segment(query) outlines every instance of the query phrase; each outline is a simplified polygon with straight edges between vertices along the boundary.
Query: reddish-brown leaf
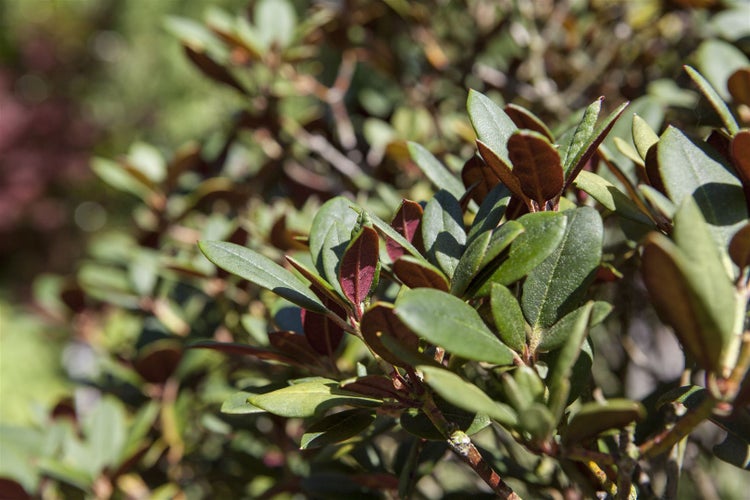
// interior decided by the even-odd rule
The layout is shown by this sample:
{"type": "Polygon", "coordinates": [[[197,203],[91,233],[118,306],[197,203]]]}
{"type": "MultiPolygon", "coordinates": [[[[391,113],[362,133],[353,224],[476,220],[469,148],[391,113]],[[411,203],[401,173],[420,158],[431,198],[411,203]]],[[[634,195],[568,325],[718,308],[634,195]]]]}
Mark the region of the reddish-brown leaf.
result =
{"type": "Polygon", "coordinates": [[[524,194],[538,203],[540,207],[544,206],[546,201],[554,199],[561,193],[564,183],[562,164],[558,153],[549,141],[542,135],[536,132],[522,130],[512,134],[508,141],[509,158],[513,164],[513,173],[518,179],[524,194]]]}
{"type": "Polygon", "coordinates": [[[417,352],[419,341],[418,337],[402,323],[393,311],[393,304],[377,303],[363,314],[361,322],[361,329],[364,339],[372,350],[385,360],[395,365],[403,365],[404,363],[388,349],[381,341],[381,337],[386,335],[394,339],[405,348],[411,351],[417,352]]]}
{"type": "Polygon", "coordinates": [[[405,285],[411,288],[435,288],[444,291],[449,291],[449,284],[447,279],[443,273],[437,268],[430,266],[410,256],[406,255],[397,260],[393,265],[393,272],[405,285]]]}
{"type": "MultiPolygon", "coordinates": [[[[340,344],[344,334],[344,329],[325,315],[303,309],[301,309],[301,317],[304,333],[309,343],[316,352],[333,358],[333,354],[340,344]]],[[[342,318],[346,317],[344,310],[336,303],[327,299],[323,299],[325,306],[342,318]]]]}
{"type": "Polygon", "coordinates": [[[739,69],[732,74],[727,81],[727,88],[735,103],[750,106],[750,68],[745,67],[739,69]]]}
{"type": "Polygon", "coordinates": [[[227,68],[219,64],[206,54],[195,50],[187,45],[183,47],[188,57],[205,75],[214,80],[227,85],[235,89],[244,94],[248,93],[235,77],[231,74],[227,68]]]}
{"type": "Polygon", "coordinates": [[[356,310],[358,305],[364,302],[370,291],[378,273],[379,261],[379,239],[377,231],[371,227],[364,226],[356,236],[351,241],[342,258],[339,271],[339,280],[343,293],[354,305],[356,310]]]}
{"type": "Polygon", "coordinates": [[[732,162],[744,184],[750,184],[750,130],[742,130],[733,137],[730,146],[730,151],[732,162]]]}
{"type": "Polygon", "coordinates": [[[263,348],[231,342],[201,341],[189,346],[193,348],[209,349],[224,353],[245,356],[250,356],[258,359],[276,361],[286,364],[298,364],[297,360],[288,355],[271,349],[263,348]]]}
{"type": "Polygon", "coordinates": [[[393,399],[407,396],[407,394],[401,392],[395,388],[392,380],[388,377],[380,375],[367,375],[341,385],[342,390],[352,391],[361,394],[381,399],[389,398],[393,399]]]}
{"type": "MultiPolygon", "coordinates": [[[[404,199],[391,224],[391,227],[404,237],[408,241],[418,248],[422,247],[421,240],[421,232],[419,229],[423,213],[423,209],[421,205],[413,201],[404,199]]],[[[392,261],[395,261],[406,253],[406,250],[398,243],[390,238],[386,238],[386,249],[388,254],[392,261]]]]}
{"type": "Polygon", "coordinates": [[[519,180],[513,173],[510,166],[502,159],[498,156],[485,144],[477,139],[477,144],[480,154],[489,168],[493,171],[506,187],[516,196],[526,202],[528,198],[523,191],[519,180]]]}
{"type": "Polygon", "coordinates": [[[270,346],[283,354],[296,361],[303,366],[320,365],[319,354],[313,349],[305,335],[289,331],[276,331],[268,334],[269,342],[270,346]]]}
{"type": "Polygon", "coordinates": [[[539,133],[546,137],[551,142],[555,142],[551,132],[545,124],[535,115],[530,111],[520,106],[511,103],[504,106],[504,111],[519,128],[534,131],[539,133]]]}
{"type": "Polygon", "coordinates": [[[729,254],[733,262],[741,269],[743,269],[750,265],[750,222],[741,228],[731,239],[729,247],[729,254]]]}
{"type": "Polygon", "coordinates": [[[465,163],[461,173],[464,185],[467,189],[471,189],[471,197],[476,203],[481,205],[486,196],[500,181],[500,179],[493,170],[489,168],[479,156],[473,156],[465,163]]]}

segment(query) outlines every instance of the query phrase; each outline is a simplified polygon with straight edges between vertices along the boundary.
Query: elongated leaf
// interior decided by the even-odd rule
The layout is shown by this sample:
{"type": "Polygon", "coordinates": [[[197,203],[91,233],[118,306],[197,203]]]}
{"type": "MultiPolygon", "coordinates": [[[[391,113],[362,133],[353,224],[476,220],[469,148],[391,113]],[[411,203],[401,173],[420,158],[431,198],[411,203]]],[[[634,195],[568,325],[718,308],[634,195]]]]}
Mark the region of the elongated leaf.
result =
{"type": "MultiPolygon", "coordinates": [[[[488,415],[465,410],[444,400],[437,394],[434,398],[438,408],[445,418],[458,429],[462,430],[468,435],[474,434],[491,424],[488,415]]],[[[446,438],[434,425],[429,418],[421,409],[412,408],[402,412],[399,421],[401,427],[409,433],[426,440],[444,442],[446,438]]],[[[440,457],[446,449],[441,447],[439,451],[440,457]]]]}
{"type": "Polygon", "coordinates": [[[371,349],[389,363],[399,366],[404,366],[404,360],[393,353],[384,345],[381,339],[384,336],[389,336],[396,340],[404,348],[414,352],[418,352],[419,339],[396,315],[392,304],[378,302],[367,310],[363,315],[361,321],[361,329],[363,337],[371,349]]]}
{"type": "Polygon", "coordinates": [[[266,411],[253,405],[248,402],[248,397],[253,396],[252,393],[241,391],[234,394],[224,401],[221,408],[221,412],[227,414],[247,414],[262,413],[266,411]]]}
{"type": "Polygon", "coordinates": [[[682,66],[690,77],[698,87],[703,95],[707,98],[714,109],[731,135],[736,134],[739,130],[739,125],[721,96],[717,92],[715,88],[697,71],[689,65],[682,66]]]}
{"type": "Polygon", "coordinates": [[[504,111],[488,97],[474,90],[470,90],[467,100],[467,110],[478,139],[483,143],[508,165],[509,163],[507,145],[508,139],[518,128],[504,111]]]}
{"type": "Polygon", "coordinates": [[[473,240],[485,231],[492,230],[498,226],[504,215],[510,199],[510,193],[504,185],[498,184],[485,198],[479,208],[469,231],[467,241],[468,246],[473,240]]]}
{"type": "Polygon", "coordinates": [[[507,285],[519,280],[525,276],[551,255],[563,239],[568,219],[564,214],[556,212],[541,212],[524,215],[515,221],[505,223],[515,222],[523,226],[523,232],[513,239],[507,259],[497,268],[489,278],[482,283],[477,295],[486,297],[490,292],[490,284],[495,283],[507,285]]]}
{"type": "Polygon", "coordinates": [[[513,165],[513,173],[518,179],[525,195],[538,203],[539,207],[543,208],[547,200],[552,200],[561,193],[564,181],[563,176],[563,171],[559,155],[548,139],[538,133],[530,131],[518,131],[511,135],[507,143],[509,157],[513,165]]]}
{"type": "Polygon", "coordinates": [[[433,288],[445,291],[449,291],[449,285],[447,277],[437,268],[427,262],[416,259],[410,256],[404,256],[397,260],[393,265],[393,271],[397,278],[405,285],[411,288],[433,288]]]}
{"type": "Polygon", "coordinates": [[[501,340],[507,345],[517,352],[522,353],[526,344],[526,326],[520,306],[518,302],[509,289],[504,286],[494,282],[491,287],[490,298],[493,318],[501,340]]]}
{"type": "Polygon", "coordinates": [[[310,287],[317,296],[322,299],[327,299],[334,302],[344,310],[349,306],[330,284],[321,277],[314,271],[295,259],[289,256],[285,256],[287,262],[305,278],[310,282],[310,287]]]}
{"type": "Polygon", "coordinates": [[[492,399],[475,385],[464,380],[454,373],[444,369],[430,366],[420,366],[416,367],[424,374],[424,381],[444,399],[448,402],[460,408],[473,412],[486,414],[491,418],[504,425],[513,425],[517,423],[518,418],[511,408],[492,399]]]}
{"type": "Polygon", "coordinates": [[[565,156],[563,160],[563,167],[566,176],[573,166],[583,154],[587,144],[594,132],[604,97],[600,97],[586,108],[582,117],[575,130],[565,151],[565,156]]]}
{"type": "Polygon", "coordinates": [[[615,186],[595,173],[583,170],[585,171],[581,171],[574,182],[575,187],[582,190],[590,195],[604,207],[628,219],[650,226],[654,225],[648,215],[643,212],[640,208],[615,186]]]}
{"type": "MultiPolygon", "coordinates": [[[[344,334],[344,330],[341,326],[326,315],[304,309],[301,309],[301,319],[303,326],[305,336],[314,350],[320,354],[332,357],[340,344],[344,334]]],[[[333,311],[340,317],[345,317],[345,312],[337,305],[333,301],[324,300],[324,304],[333,311]]]]}
{"type": "Polygon", "coordinates": [[[278,416],[289,417],[310,417],[334,407],[344,405],[350,405],[366,407],[376,407],[382,402],[378,399],[362,396],[358,394],[339,389],[335,382],[322,379],[299,383],[277,390],[263,394],[254,394],[248,397],[248,402],[253,405],[278,416]]]}
{"type": "Polygon", "coordinates": [[[597,402],[585,403],[578,412],[572,418],[562,433],[563,443],[576,443],[596,437],[600,433],[609,429],[620,429],[633,422],[643,419],[647,414],[642,404],[631,400],[623,399],[609,399],[604,404],[597,402]]]}
{"type": "Polygon", "coordinates": [[[534,131],[546,137],[550,142],[554,142],[554,138],[551,132],[541,119],[525,108],[509,102],[504,108],[504,111],[519,129],[524,129],[534,131]]]}
{"type": "Polygon", "coordinates": [[[463,227],[463,216],[461,208],[457,200],[449,192],[441,190],[427,203],[422,220],[421,230],[427,256],[433,264],[437,265],[445,272],[448,277],[452,277],[459,260],[463,252],[466,241],[466,234],[463,227]]]}
{"type": "Polygon", "coordinates": [[[488,193],[496,186],[500,183],[500,179],[497,175],[494,170],[487,166],[483,160],[478,156],[472,156],[464,165],[461,172],[462,181],[466,189],[472,189],[471,194],[472,199],[481,205],[488,193]]]}
{"type": "Polygon", "coordinates": [[[398,390],[394,387],[394,381],[389,377],[378,375],[367,375],[342,383],[341,387],[342,389],[378,399],[397,399],[409,396],[406,391],[398,390]]]}
{"type": "Polygon", "coordinates": [[[451,281],[451,287],[450,292],[459,297],[463,295],[472,280],[480,269],[485,257],[488,246],[493,235],[491,231],[486,231],[484,234],[477,237],[472,242],[466,249],[460,259],[457,265],[451,281]]]}
{"type": "Polygon", "coordinates": [[[625,102],[606,117],[596,128],[593,133],[581,148],[570,161],[569,165],[566,160],[565,179],[565,189],[571,184],[586,164],[592,157],[625,110],[629,103],[625,102]]]}
{"type": "Polygon", "coordinates": [[[269,290],[303,308],[320,313],[326,313],[327,309],[319,298],[301,281],[290,272],[266,257],[242,246],[227,242],[207,241],[200,241],[198,245],[205,256],[218,267],[269,290]]]}
{"type": "Polygon", "coordinates": [[[323,204],[314,217],[309,236],[309,244],[312,260],[321,275],[340,292],[337,277],[337,264],[351,237],[351,233],[358,220],[358,213],[352,208],[353,202],[343,197],[335,197],[323,204]]]}
{"type": "Polygon", "coordinates": [[[190,345],[191,348],[209,349],[229,354],[257,357],[259,359],[276,361],[288,364],[292,364],[299,363],[300,360],[294,358],[284,353],[270,349],[252,346],[245,344],[229,342],[203,341],[199,341],[190,345]]]}
{"type": "Polygon", "coordinates": [[[341,261],[339,281],[345,295],[356,307],[366,300],[379,272],[379,237],[374,228],[364,226],[353,239],[346,250],[341,261]]]}
{"type": "Polygon", "coordinates": [[[641,158],[645,160],[648,150],[659,141],[659,137],[645,120],[638,115],[633,114],[632,129],[633,142],[641,158]]]}
{"type": "Polygon", "coordinates": [[[476,310],[458,298],[441,291],[429,289],[405,290],[396,301],[396,315],[416,334],[427,341],[440,346],[452,353],[463,358],[500,364],[510,364],[513,359],[513,351],[496,338],[482,320],[476,310]]]}
{"type": "Polygon", "coordinates": [[[426,149],[418,143],[408,142],[408,148],[412,159],[427,177],[439,190],[441,189],[450,193],[457,199],[461,198],[465,190],[460,180],[452,173],[436,158],[426,149]]]}
{"type": "Polygon", "coordinates": [[[418,249],[409,241],[391,226],[371,212],[366,212],[375,227],[385,238],[393,240],[415,258],[427,262],[418,249]]]}
{"type": "MultiPolygon", "coordinates": [[[[404,199],[395,216],[391,223],[391,227],[405,238],[408,242],[421,244],[421,232],[419,229],[423,213],[423,209],[421,205],[413,201],[404,199]]],[[[404,247],[394,240],[390,238],[386,238],[386,248],[389,256],[393,262],[406,253],[404,247]]]]}
{"type": "Polygon", "coordinates": [[[670,126],[662,135],[657,147],[657,153],[659,174],[667,195],[676,205],[680,205],[688,195],[694,197],[706,220],[712,227],[712,232],[718,244],[725,247],[731,236],[749,218],[741,183],[729,170],[720,157],[710,150],[698,146],[677,129],[670,126]]]}
{"type": "Polygon", "coordinates": [[[550,351],[559,348],[564,345],[574,329],[579,327],[582,315],[589,315],[592,311],[588,303],[578,308],[567,314],[557,322],[549,328],[539,332],[535,339],[539,343],[533,346],[533,350],[550,351]]]}
{"type": "Polygon", "coordinates": [[[588,286],[593,280],[601,259],[603,238],[603,225],[599,213],[589,207],[581,207],[573,211],[565,212],[568,218],[568,223],[560,245],[539,265],[530,272],[523,286],[522,307],[527,320],[534,331],[550,326],[579,305],[588,286]]]}
{"type": "Polygon", "coordinates": [[[301,438],[300,449],[308,449],[320,447],[341,442],[353,437],[361,433],[368,428],[375,418],[373,412],[356,409],[351,410],[346,410],[329,415],[309,426],[301,438]]]}

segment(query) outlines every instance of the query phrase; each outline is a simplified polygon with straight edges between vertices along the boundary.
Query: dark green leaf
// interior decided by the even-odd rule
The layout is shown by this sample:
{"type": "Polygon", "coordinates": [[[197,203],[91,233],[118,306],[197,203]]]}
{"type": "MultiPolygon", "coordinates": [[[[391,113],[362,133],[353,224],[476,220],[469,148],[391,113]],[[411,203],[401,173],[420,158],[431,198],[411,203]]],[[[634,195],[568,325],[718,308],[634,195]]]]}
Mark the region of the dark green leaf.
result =
{"type": "Polygon", "coordinates": [[[603,238],[603,226],[599,213],[589,207],[581,207],[573,211],[565,212],[568,221],[562,241],[546,259],[529,273],[524,283],[521,303],[525,316],[535,334],[542,329],[550,326],[579,305],[589,285],[593,280],[601,259],[603,238]]]}
{"type": "Polygon", "coordinates": [[[467,245],[471,244],[472,240],[488,230],[493,230],[498,226],[504,215],[510,199],[510,193],[505,185],[499,184],[488,193],[480,207],[473,221],[468,234],[467,245]]]}
{"type": "Polygon", "coordinates": [[[563,160],[563,166],[566,177],[576,163],[584,153],[588,143],[594,132],[604,97],[600,97],[586,108],[581,120],[577,126],[565,151],[565,156],[563,160]]]}
{"type": "Polygon", "coordinates": [[[321,420],[314,423],[307,428],[301,439],[300,448],[307,449],[320,447],[341,442],[353,437],[361,433],[368,428],[375,418],[373,412],[356,409],[343,411],[326,416],[321,420]]]}
{"type": "Polygon", "coordinates": [[[439,189],[445,190],[450,193],[457,199],[461,198],[465,190],[460,180],[451,172],[425,148],[417,143],[409,142],[408,147],[412,159],[432,183],[439,189]]]}
{"type": "Polygon", "coordinates": [[[447,191],[441,190],[427,203],[422,220],[421,230],[427,256],[433,264],[438,265],[446,274],[450,278],[453,274],[464,249],[466,241],[466,235],[463,225],[463,215],[459,202],[447,191]]]}
{"type": "Polygon", "coordinates": [[[604,403],[592,402],[584,404],[571,420],[562,432],[563,443],[576,443],[596,437],[600,433],[609,429],[620,429],[636,421],[643,419],[646,414],[644,407],[640,403],[625,399],[610,399],[604,403]]]}
{"type": "Polygon", "coordinates": [[[396,315],[416,334],[427,341],[440,346],[452,353],[463,358],[500,364],[510,364],[513,359],[513,352],[495,337],[482,320],[476,310],[458,298],[441,291],[430,289],[405,290],[396,301],[396,315]]]}
{"type": "Polygon", "coordinates": [[[319,379],[299,383],[264,394],[254,394],[248,397],[248,403],[278,416],[289,417],[309,417],[340,405],[350,405],[368,407],[377,406],[382,402],[378,399],[365,397],[355,393],[339,389],[336,382],[323,379],[319,379]]]}
{"type": "Polygon", "coordinates": [[[478,139],[486,145],[507,164],[509,163],[507,144],[509,138],[518,128],[504,111],[488,97],[474,90],[470,90],[467,101],[467,110],[478,139]]]}
{"type": "Polygon", "coordinates": [[[485,259],[485,254],[492,236],[492,231],[487,231],[473,240],[471,244],[467,247],[456,266],[451,283],[451,287],[450,292],[458,297],[462,296],[468,287],[471,281],[479,270],[485,259]]]}
{"type": "Polygon", "coordinates": [[[220,268],[272,291],[278,295],[303,308],[322,313],[326,313],[327,309],[316,295],[302,282],[290,272],[266,257],[242,246],[227,242],[201,241],[199,247],[206,257],[220,268]]]}
{"type": "Polygon", "coordinates": [[[621,216],[648,226],[654,226],[653,222],[648,215],[643,212],[635,203],[616,187],[608,181],[594,173],[585,170],[581,171],[574,182],[575,187],[584,191],[590,195],[603,206],[621,216]]]}
{"type": "Polygon", "coordinates": [[[526,324],[519,303],[507,287],[497,283],[492,283],[490,294],[492,313],[499,336],[502,341],[517,352],[522,353],[526,344],[526,324]]]}

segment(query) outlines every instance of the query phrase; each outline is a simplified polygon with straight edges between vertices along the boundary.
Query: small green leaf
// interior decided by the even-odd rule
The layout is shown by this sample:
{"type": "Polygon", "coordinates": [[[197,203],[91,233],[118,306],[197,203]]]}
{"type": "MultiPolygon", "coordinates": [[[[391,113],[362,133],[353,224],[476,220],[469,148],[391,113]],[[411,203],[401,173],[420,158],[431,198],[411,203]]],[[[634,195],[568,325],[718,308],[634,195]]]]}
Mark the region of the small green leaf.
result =
{"type": "Polygon", "coordinates": [[[656,133],[645,120],[636,114],[633,114],[632,129],[633,142],[641,158],[645,160],[648,150],[659,141],[659,137],[656,133]]]}
{"type": "Polygon", "coordinates": [[[533,403],[523,411],[523,418],[519,421],[518,428],[530,434],[532,438],[541,441],[546,441],[551,435],[556,423],[556,419],[550,410],[544,405],[540,403],[533,403]]]}
{"type": "Polygon", "coordinates": [[[535,332],[550,326],[578,306],[589,285],[593,280],[601,260],[603,237],[603,226],[601,218],[597,211],[589,207],[581,207],[565,213],[569,219],[562,241],[549,256],[529,273],[524,283],[521,304],[527,320],[535,332]]]}
{"type": "Polygon", "coordinates": [[[293,5],[287,0],[260,0],[255,4],[254,19],[256,25],[260,36],[265,46],[270,47],[274,44],[281,48],[286,48],[290,44],[294,37],[294,33],[297,23],[297,17],[293,5]]]}
{"type": "Polygon", "coordinates": [[[493,400],[477,386],[464,380],[453,372],[440,368],[429,366],[420,366],[416,368],[423,373],[425,382],[439,395],[448,402],[460,408],[473,412],[485,414],[499,423],[506,425],[515,425],[518,420],[517,416],[509,406],[493,400]]]}
{"type": "Polygon", "coordinates": [[[517,352],[522,353],[526,343],[526,324],[519,303],[507,287],[497,283],[493,283],[491,287],[490,298],[493,318],[500,338],[505,344],[512,348],[517,352]]]}
{"type": "Polygon", "coordinates": [[[422,146],[413,142],[408,142],[408,149],[412,159],[432,183],[439,189],[445,190],[459,200],[464,194],[465,190],[460,180],[452,173],[436,158],[426,149],[422,146]]]}
{"type": "Polygon", "coordinates": [[[355,393],[339,389],[336,382],[322,379],[299,383],[267,393],[248,396],[248,402],[252,405],[279,416],[288,417],[309,417],[337,406],[346,405],[369,407],[374,407],[382,404],[379,399],[365,397],[355,393]]]}
{"type": "Polygon", "coordinates": [[[466,235],[463,225],[463,214],[459,203],[448,191],[440,190],[427,204],[425,208],[421,227],[424,244],[427,255],[431,262],[441,268],[449,278],[452,277],[463,251],[466,240],[466,235]]]}
{"type": "Polygon", "coordinates": [[[700,73],[690,66],[686,65],[683,67],[702,93],[708,100],[721,119],[724,125],[732,136],[740,130],[739,125],[726,104],[714,87],[700,73]]]}
{"type": "Polygon", "coordinates": [[[358,409],[352,409],[339,412],[329,415],[309,426],[301,438],[300,449],[308,449],[322,447],[331,444],[335,444],[341,442],[358,435],[368,428],[375,419],[375,415],[370,411],[365,411],[358,409]]]}
{"type": "Polygon", "coordinates": [[[205,241],[199,241],[199,247],[206,257],[219,267],[229,272],[269,290],[297,305],[309,310],[325,314],[328,310],[321,301],[308,287],[289,271],[285,269],[266,257],[242,246],[227,242],[205,241]]]}
{"type": "Polygon", "coordinates": [[[542,351],[551,351],[559,348],[567,341],[574,329],[580,325],[581,315],[585,314],[588,315],[592,313],[588,303],[566,315],[549,328],[543,331],[536,337],[538,341],[538,345],[533,347],[542,351]]]}
{"type": "Polygon", "coordinates": [[[603,206],[621,216],[639,223],[651,226],[654,225],[650,218],[626,195],[611,183],[593,172],[585,171],[581,171],[574,182],[575,187],[582,190],[590,195],[603,206]]]}
{"type": "Polygon", "coordinates": [[[405,290],[396,301],[396,315],[416,334],[429,342],[440,346],[455,355],[468,359],[499,364],[511,364],[513,359],[513,351],[496,338],[482,320],[476,310],[458,298],[441,291],[430,289],[405,290]]]}
{"type": "Polygon", "coordinates": [[[508,165],[510,163],[508,155],[507,144],[509,138],[518,128],[504,111],[488,97],[474,90],[470,90],[467,101],[467,110],[478,139],[483,143],[508,165]]]}
{"type": "Polygon", "coordinates": [[[647,414],[642,404],[631,400],[623,399],[609,399],[604,404],[597,402],[592,402],[584,404],[571,420],[562,432],[563,443],[576,443],[596,437],[600,433],[609,429],[620,429],[632,423],[643,419],[647,414]]]}
{"type": "Polygon", "coordinates": [[[221,408],[221,412],[227,414],[247,414],[262,413],[266,411],[261,408],[257,407],[249,403],[248,398],[254,394],[247,392],[241,391],[235,393],[223,402],[221,408]]]}
{"type": "Polygon", "coordinates": [[[487,194],[479,208],[468,233],[467,246],[477,237],[486,231],[493,230],[498,226],[504,215],[510,199],[510,193],[505,185],[499,184],[487,194]]]}

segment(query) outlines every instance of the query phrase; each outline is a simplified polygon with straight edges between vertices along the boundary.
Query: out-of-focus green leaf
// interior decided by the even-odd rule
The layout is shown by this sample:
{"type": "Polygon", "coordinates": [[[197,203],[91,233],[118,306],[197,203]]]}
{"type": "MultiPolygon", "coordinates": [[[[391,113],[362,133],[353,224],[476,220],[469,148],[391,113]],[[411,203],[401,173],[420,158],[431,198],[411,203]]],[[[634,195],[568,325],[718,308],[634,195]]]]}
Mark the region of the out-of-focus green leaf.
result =
{"type": "Polygon", "coordinates": [[[374,413],[357,409],[352,409],[339,412],[329,415],[307,427],[306,431],[301,438],[300,447],[302,449],[316,448],[341,442],[353,437],[362,432],[374,421],[375,417],[374,413]]]}
{"type": "Polygon", "coordinates": [[[641,158],[645,160],[647,153],[651,146],[657,143],[660,138],[647,122],[637,114],[633,114],[632,129],[633,142],[641,158]]]}
{"type": "Polygon", "coordinates": [[[254,19],[261,39],[268,48],[273,44],[277,44],[281,48],[287,48],[294,37],[294,31],[297,24],[297,17],[293,5],[287,0],[260,0],[255,4],[254,19]]]}
{"type": "Polygon", "coordinates": [[[451,282],[451,287],[450,292],[455,295],[460,297],[465,292],[471,281],[479,270],[484,260],[486,251],[493,233],[488,231],[482,235],[473,240],[471,244],[467,247],[456,266],[451,282]]]}
{"type": "Polygon", "coordinates": [[[463,253],[466,240],[466,235],[463,225],[463,217],[460,205],[456,199],[449,192],[441,190],[427,203],[422,220],[421,229],[426,253],[431,262],[441,268],[449,278],[452,277],[460,258],[463,253]]]}
{"type": "Polygon", "coordinates": [[[327,309],[318,297],[301,281],[293,274],[266,257],[250,249],[228,242],[200,241],[199,247],[209,260],[221,268],[240,277],[272,291],[278,295],[306,309],[323,314],[327,313],[327,309]]]}
{"type": "Polygon", "coordinates": [[[248,396],[247,401],[252,405],[279,416],[290,417],[310,417],[334,407],[344,405],[349,405],[367,407],[375,407],[382,403],[379,399],[365,397],[355,393],[339,389],[336,382],[322,379],[293,384],[294,385],[263,394],[255,394],[248,396]]]}
{"type": "Polygon", "coordinates": [[[89,453],[85,464],[81,464],[95,477],[106,467],[115,468],[119,465],[118,461],[121,457],[127,437],[127,430],[125,409],[122,403],[113,397],[104,396],[82,422],[83,431],[86,438],[89,453]]]}
{"type": "Polygon", "coordinates": [[[575,187],[584,191],[590,195],[606,208],[626,218],[646,225],[653,226],[651,219],[626,195],[611,183],[593,172],[585,171],[581,171],[574,182],[575,187]]]}
{"type": "MultiPolygon", "coordinates": [[[[693,68],[686,65],[684,69],[699,88],[701,92],[708,100],[718,115],[724,125],[731,134],[736,134],[739,130],[739,125],[716,88],[722,89],[722,93],[726,95],[726,99],[730,99],[726,90],[726,80],[730,73],[728,73],[721,83],[717,82],[714,85],[710,82],[700,73],[693,68]]],[[[717,61],[720,65],[722,73],[723,69],[727,65],[727,61],[720,59],[717,61]]],[[[729,46],[733,50],[737,50],[733,47],[729,46]]],[[[708,70],[712,71],[714,67],[708,70]]],[[[711,59],[707,57],[706,60],[711,59]]]]}
{"type": "Polygon", "coordinates": [[[593,280],[601,259],[603,236],[603,227],[601,218],[597,211],[589,207],[582,207],[565,213],[569,220],[560,245],[540,264],[530,271],[524,283],[521,304],[525,316],[535,335],[544,328],[549,327],[578,306],[588,286],[593,280]]]}
{"type": "Polygon", "coordinates": [[[396,315],[416,334],[429,342],[440,346],[455,355],[468,359],[499,364],[510,364],[514,358],[511,349],[497,339],[487,327],[475,309],[460,299],[447,293],[431,289],[405,290],[396,301],[396,315]]]}
{"type": "Polygon", "coordinates": [[[241,391],[234,394],[224,401],[221,407],[221,412],[228,414],[247,414],[262,413],[266,411],[249,403],[248,398],[254,394],[247,392],[241,391]]]}
{"type": "Polygon", "coordinates": [[[460,180],[452,173],[436,158],[425,148],[419,144],[412,142],[408,142],[408,149],[412,159],[427,177],[438,189],[442,189],[448,192],[457,199],[461,198],[465,190],[460,180]]]}
{"type": "Polygon", "coordinates": [[[450,403],[466,410],[487,415],[498,422],[505,425],[513,425],[518,421],[518,417],[509,406],[493,400],[475,385],[464,380],[453,372],[440,368],[429,366],[419,366],[416,368],[424,373],[424,380],[437,394],[450,403]]]}
{"type": "Polygon", "coordinates": [[[643,419],[647,413],[643,405],[635,401],[624,399],[609,399],[604,404],[597,402],[592,402],[584,404],[571,420],[562,432],[563,443],[575,443],[587,440],[595,437],[603,431],[622,428],[633,422],[643,419]]]}

